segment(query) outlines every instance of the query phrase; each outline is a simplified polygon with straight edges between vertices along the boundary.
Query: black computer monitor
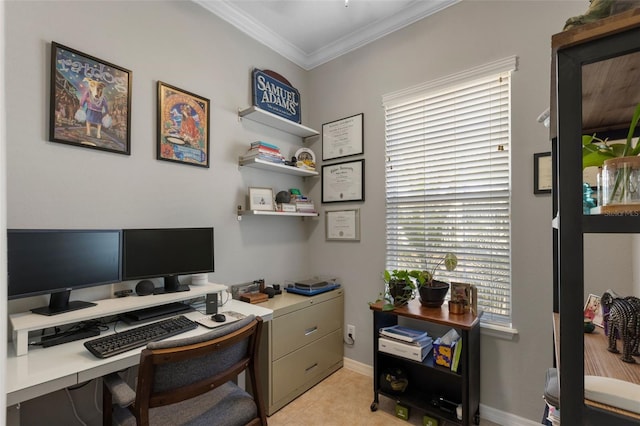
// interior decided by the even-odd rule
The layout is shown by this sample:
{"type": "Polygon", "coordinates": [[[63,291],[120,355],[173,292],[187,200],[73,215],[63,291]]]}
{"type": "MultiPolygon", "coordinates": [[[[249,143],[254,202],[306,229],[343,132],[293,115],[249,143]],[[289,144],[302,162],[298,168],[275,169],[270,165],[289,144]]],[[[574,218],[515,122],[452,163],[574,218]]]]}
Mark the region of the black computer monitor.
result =
{"type": "Polygon", "coordinates": [[[52,315],[93,306],[95,303],[80,301],[69,301],[71,290],[113,283],[121,280],[121,230],[30,230],[8,229],[7,234],[8,299],[15,299],[51,293],[49,306],[32,309],[32,312],[45,315],[52,315]]]}
{"type": "Polygon", "coordinates": [[[188,285],[179,283],[178,276],[183,275],[214,272],[214,228],[161,228],[157,229],[123,229],[123,280],[132,280],[163,277],[164,281],[164,288],[156,289],[155,293],[189,291],[188,285]]]}

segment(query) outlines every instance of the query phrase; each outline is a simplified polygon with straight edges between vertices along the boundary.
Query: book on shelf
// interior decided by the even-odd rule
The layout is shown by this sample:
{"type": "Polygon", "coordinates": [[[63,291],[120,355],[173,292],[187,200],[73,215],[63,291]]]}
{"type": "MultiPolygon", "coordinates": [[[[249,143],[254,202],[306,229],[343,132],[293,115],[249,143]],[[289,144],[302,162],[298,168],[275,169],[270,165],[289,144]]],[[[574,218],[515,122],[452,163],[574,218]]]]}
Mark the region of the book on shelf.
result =
{"type": "Polygon", "coordinates": [[[255,141],[250,144],[251,148],[258,147],[262,147],[267,148],[278,151],[279,153],[279,147],[273,144],[262,141],[255,141]]]}
{"type": "Polygon", "coordinates": [[[378,350],[382,352],[416,361],[422,362],[432,349],[432,343],[429,343],[424,346],[411,344],[407,342],[385,337],[379,337],[378,342],[378,350]]]}
{"type": "Polygon", "coordinates": [[[423,347],[434,344],[433,343],[433,339],[429,336],[425,336],[421,338],[415,340],[411,342],[409,342],[405,340],[396,339],[396,338],[385,335],[380,334],[380,338],[383,338],[396,342],[406,345],[413,346],[418,346],[423,347]]]}
{"type": "Polygon", "coordinates": [[[379,332],[381,335],[389,337],[407,342],[413,342],[417,340],[428,336],[428,333],[425,331],[417,330],[402,326],[398,325],[393,325],[395,326],[384,327],[379,330],[379,332]]]}
{"type": "Polygon", "coordinates": [[[451,364],[451,370],[454,372],[458,372],[459,368],[459,363],[461,355],[462,349],[462,345],[463,341],[461,337],[460,339],[458,339],[455,345],[454,350],[453,356],[451,364]]]}
{"type": "Polygon", "coordinates": [[[285,160],[284,157],[261,153],[248,153],[241,157],[242,160],[246,160],[259,159],[265,161],[279,164],[283,164],[285,160]]]}

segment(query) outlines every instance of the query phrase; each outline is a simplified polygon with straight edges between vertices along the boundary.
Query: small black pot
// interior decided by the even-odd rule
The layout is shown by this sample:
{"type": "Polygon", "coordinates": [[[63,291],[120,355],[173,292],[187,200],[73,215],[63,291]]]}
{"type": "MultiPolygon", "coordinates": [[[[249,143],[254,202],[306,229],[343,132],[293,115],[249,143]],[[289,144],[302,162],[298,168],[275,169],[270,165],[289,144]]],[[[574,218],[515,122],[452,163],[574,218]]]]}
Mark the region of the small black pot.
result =
{"type": "Polygon", "coordinates": [[[421,304],[426,307],[440,307],[443,303],[449,289],[449,283],[437,280],[433,280],[432,286],[427,286],[427,285],[419,287],[420,300],[421,304]]]}
{"type": "Polygon", "coordinates": [[[389,280],[389,293],[392,297],[394,301],[394,306],[402,306],[406,304],[411,300],[413,291],[412,289],[405,289],[406,285],[407,285],[405,281],[401,280],[389,280]]]}

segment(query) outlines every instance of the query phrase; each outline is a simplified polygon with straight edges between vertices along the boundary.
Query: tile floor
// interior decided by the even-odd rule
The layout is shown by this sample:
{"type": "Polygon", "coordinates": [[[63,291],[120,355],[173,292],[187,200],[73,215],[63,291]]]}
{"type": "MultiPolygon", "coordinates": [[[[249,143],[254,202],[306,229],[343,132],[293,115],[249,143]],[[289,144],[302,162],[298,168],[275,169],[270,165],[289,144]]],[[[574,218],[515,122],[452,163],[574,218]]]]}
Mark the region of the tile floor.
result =
{"type": "MultiPolygon", "coordinates": [[[[395,401],[381,396],[378,410],[371,413],[370,406],[373,400],[373,387],[372,378],[347,369],[342,368],[267,419],[270,426],[340,426],[363,425],[372,426],[411,425],[422,425],[422,414],[417,412],[412,413],[408,421],[397,418],[394,413],[395,401]]],[[[500,426],[485,420],[481,420],[481,426],[500,426]]],[[[446,426],[441,423],[439,426],[446,426]]]]}

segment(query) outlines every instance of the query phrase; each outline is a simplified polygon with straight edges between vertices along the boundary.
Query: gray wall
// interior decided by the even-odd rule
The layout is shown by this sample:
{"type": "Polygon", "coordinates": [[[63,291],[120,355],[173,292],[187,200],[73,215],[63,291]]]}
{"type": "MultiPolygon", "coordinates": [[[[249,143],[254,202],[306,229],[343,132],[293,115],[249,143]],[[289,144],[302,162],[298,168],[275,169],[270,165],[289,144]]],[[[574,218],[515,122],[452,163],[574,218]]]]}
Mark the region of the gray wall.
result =
{"type": "MultiPolygon", "coordinates": [[[[375,300],[382,287],[381,273],[384,268],[384,127],[381,95],[512,55],[519,56],[519,69],[513,77],[513,324],[519,333],[512,341],[482,335],[482,405],[536,421],[541,417],[544,370],[552,364],[551,325],[551,264],[550,197],[532,195],[532,153],[549,150],[548,133],[535,119],[549,104],[550,35],[561,30],[564,20],[585,10],[588,2],[492,1],[465,1],[307,73],[191,2],[6,2],[7,222],[9,228],[201,226],[216,227],[216,272],[210,275],[211,281],[230,284],[265,277],[269,283],[316,274],[334,274],[341,277],[346,291],[345,321],[358,327],[356,345],[344,348],[346,357],[363,364],[372,365],[371,315],[366,302],[375,300]],[[366,203],[323,206],[323,210],[353,206],[361,208],[362,241],[358,243],[325,242],[323,216],[316,220],[247,217],[238,223],[234,212],[249,186],[270,186],[277,190],[303,186],[319,201],[320,182],[253,170],[238,170],[237,158],[252,140],[263,139],[279,144],[289,156],[301,145],[297,138],[237,118],[237,108],[250,105],[250,71],[254,66],[281,72],[302,92],[303,124],[320,130],[323,123],[362,112],[365,117],[366,203]],[[132,139],[131,157],[48,142],[49,57],[51,40],[133,70],[132,139]],[[211,168],[205,169],[155,160],[156,88],[157,79],[211,99],[211,168]]],[[[15,313],[47,299],[12,301],[8,310],[15,313]]],[[[109,288],[78,292],[81,298],[106,297],[109,288]]],[[[606,247],[631,248],[630,242],[606,242],[606,247]]],[[[310,145],[321,159],[320,141],[310,145]]],[[[593,292],[602,291],[596,282],[593,292]]]]}
{"type": "MultiPolygon", "coordinates": [[[[211,226],[215,228],[216,272],[209,275],[211,281],[226,284],[250,281],[262,277],[268,282],[305,277],[308,272],[308,251],[306,236],[316,223],[295,218],[270,218],[248,217],[239,222],[235,216],[236,205],[244,203],[248,186],[268,186],[278,190],[304,186],[302,179],[288,175],[238,168],[237,159],[253,140],[263,139],[277,144],[289,156],[302,145],[299,138],[238,118],[237,110],[251,105],[250,74],[253,67],[272,69],[286,76],[303,93],[307,93],[308,74],[192,2],[115,2],[111,1],[71,2],[7,2],[6,94],[8,109],[7,221],[10,228],[102,228],[194,226],[211,226]],[[49,63],[51,40],[133,71],[131,138],[131,155],[127,156],[48,142],[49,63]],[[211,99],[210,165],[208,169],[156,160],[156,84],[158,80],[211,99]]],[[[303,121],[308,121],[310,96],[302,96],[303,121]]],[[[77,295],[87,298],[109,289],[97,288],[77,295]]],[[[25,309],[23,300],[10,303],[10,311],[25,309]]]]}
{"type": "MultiPolygon", "coordinates": [[[[352,205],[361,209],[361,242],[357,244],[325,242],[322,227],[315,230],[310,241],[312,270],[333,270],[346,284],[345,323],[356,325],[357,343],[345,349],[345,356],[370,365],[372,361],[372,341],[371,316],[366,303],[376,299],[382,288],[381,274],[385,266],[384,111],[380,104],[382,95],[426,82],[512,55],[518,55],[518,71],[513,74],[512,91],[512,204],[513,326],[519,333],[513,340],[505,340],[484,334],[481,343],[481,404],[533,420],[539,420],[542,408],[541,396],[545,372],[552,362],[552,281],[551,196],[533,194],[533,153],[549,151],[548,131],[535,120],[549,104],[550,82],[551,35],[560,32],[567,18],[584,12],[588,2],[492,1],[465,1],[311,71],[310,95],[314,100],[310,114],[312,126],[320,127],[322,123],[363,112],[365,117],[366,203],[352,205]]],[[[601,255],[599,266],[608,255],[630,251],[630,242],[604,240],[605,245],[591,251],[601,255]]],[[[587,292],[602,293],[603,280],[586,283],[587,292]]],[[[629,289],[631,273],[629,266],[624,266],[622,272],[624,289],[629,289]]],[[[600,279],[606,274],[601,268],[596,273],[600,279]]],[[[320,141],[312,147],[321,152],[320,141]]]]}

